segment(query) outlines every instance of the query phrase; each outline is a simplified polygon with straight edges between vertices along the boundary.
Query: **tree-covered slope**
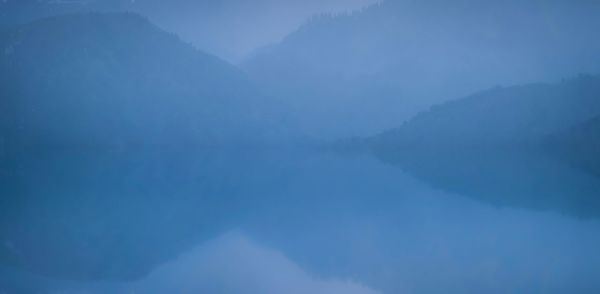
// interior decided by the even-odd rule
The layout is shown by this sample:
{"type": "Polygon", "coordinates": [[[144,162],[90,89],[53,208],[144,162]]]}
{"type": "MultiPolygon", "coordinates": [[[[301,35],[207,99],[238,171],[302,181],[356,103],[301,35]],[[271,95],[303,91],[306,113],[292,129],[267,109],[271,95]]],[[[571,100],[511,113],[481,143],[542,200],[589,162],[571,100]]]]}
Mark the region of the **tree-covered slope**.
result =
{"type": "Polygon", "coordinates": [[[600,12],[600,3],[585,0],[525,1],[428,0],[424,1],[389,0],[359,12],[348,15],[326,16],[317,17],[277,44],[265,49],[247,61],[243,66],[259,84],[283,99],[290,100],[310,119],[303,123],[314,133],[345,135],[366,135],[398,124],[432,104],[498,85],[513,85],[545,80],[553,80],[582,73],[596,73],[600,71],[600,63],[596,57],[600,44],[595,37],[600,26],[597,16],[600,12]]]}
{"type": "Polygon", "coordinates": [[[85,145],[174,144],[181,140],[196,144],[215,144],[223,140],[253,140],[259,135],[259,129],[265,126],[271,117],[264,110],[271,106],[237,69],[182,42],[175,36],[160,30],[141,17],[131,14],[74,14],[40,20],[15,28],[3,34],[0,43],[3,53],[0,57],[0,82],[2,86],[2,124],[12,144],[81,144],[85,145]]]}
{"type": "Polygon", "coordinates": [[[600,114],[600,78],[593,76],[581,76],[555,84],[534,84],[492,89],[474,94],[465,98],[454,100],[435,106],[419,114],[399,127],[376,136],[374,140],[380,146],[388,148],[423,147],[439,149],[455,146],[461,147],[519,147],[540,145],[545,137],[562,130],[576,125],[600,114]]]}

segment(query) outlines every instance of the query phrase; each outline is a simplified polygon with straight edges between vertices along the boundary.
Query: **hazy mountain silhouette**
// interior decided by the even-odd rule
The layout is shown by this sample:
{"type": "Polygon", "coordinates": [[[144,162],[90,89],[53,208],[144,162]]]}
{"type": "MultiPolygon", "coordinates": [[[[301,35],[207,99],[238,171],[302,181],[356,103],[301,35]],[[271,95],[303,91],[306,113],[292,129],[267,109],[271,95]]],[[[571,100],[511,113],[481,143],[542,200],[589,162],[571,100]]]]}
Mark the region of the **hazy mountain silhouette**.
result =
{"type": "Polygon", "coordinates": [[[171,258],[224,226],[227,213],[234,213],[236,186],[228,183],[227,162],[237,162],[241,173],[243,160],[224,153],[232,143],[242,150],[249,145],[266,143],[281,126],[276,120],[278,109],[259,93],[237,69],[180,41],[177,37],[158,29],[143,18],[133,14],[74,14],[39,20],[4,32],[0,38],[0,197],[0,234],[4,240],[0,250],[0,263],[55,277],[74,279],[128,279],[145,274],[157,264],[171,258]]]}
{"type": "Polygon", "coordinates": [[[49,18],[18,27],[5,33],[0,41],[3,53],[0,59],[0,77],[3,82],[2,93],[2,106],[3,127],[15,130],[10,142],[17,145],[52,144],[113,145],[176,144],[183,139],[187,144],[212,145],[225,140],[260,140],[261,133],[277,127],[274,123],[266,127],[273,115],[268,109],[273,106],[251,85],[242,73],[235,68],[182,42],[175,36],[158,29],[141,17],[131,14],[82,14],[49,18]]]}
{"type": "MultiPolygon", "coordinates": [[[[344,292],[527,292],[532,289],[564,292],[599,288],[594,276],[600,263],[594,254],[600,239],[592,234],[599,224],[537,211],[549,211],[584,218],[600,218],[600,177],[598,173],[598,130],[600,114],[600,76],[583,75],[557,83],[529,83],[600,70],[598,29],[600,2],[581,0],[518,1],[464,0],[390,0],[351,15],[317,17],[279,43],[259,51],[239,69],[197,49],[132,13],[84,13],[80,10],[107,10],[139,6],[169,17],[192,17],[196,7],[234,7],[235,14],[212,15],[217,22],[248,15],[245,8],[262,9],[255,2],[242,0],[218,1],[40,0],[23,0],[13,15],[0,10],[0,292],[67,292],[71,289],[95,293],[136,292],[132,285],[149,291],[207,289],[294,291],[299,293],[344,292]],[[365,153],[351,158],[328,152],[322,143],[288,140],[296,134],[287,121],[299,122],[303,129],[316,136],[372,135],[352,137],[336,145],[346,151],[367,150],[392,167],[365,153]],[[243,232],[208,244],[198,245],[231,229],[243,232]],[[293,115],[284,110],[279,103],[291,103],[293,115]],[[494,206],[524,208],[498,210],[494,206]],[[337,283],[339,276],[352,282],[337,283]],[[56,16],[34,20],[49,13],[56,16]]],[[[188,18],[172,20],[184,30],[226,39],[220,32],[239,31],[235,28],[198,27],[188,18]]],[[[0,1],[1,10],[22,0],[0,1]]],[[[269,8],[275,0],[259,1],[269,8]]]]}
{"type": "Polygon", "coordinates": [[[162,28],[175,33],[201,50],[214,54],[231,62],[239,61],[258,47],[278,41],[302,24],[310,15],[324,11],[349,11],[377,1],[374,0],[271,0],[221,0],[217,1],[197,0],[140,0],[136,1],[128,0],[1,0],[0,5],[0,28],[12,24],[25,23],[34,19],[72,12],[107,11],[118,12],[131,12],[140,13],[162,28]]]}
{"type": "Polygon", "coordinates": [[[425,146],[434,149],[442,149],[451,147],[470,148],[488,147],[493,148],[509,147],[514,148],[531,147],[541,144],[544,137],[586,121],[600,114],[600,77],[583,75],[582,76],[555,84],[531,84],[504,88],[500,87],[477,93],[467,97],[435,105],[406,122],[400,127],[383,133],[377,137],[380,144],[400,147],[425,146]]]}
{"type": "Polygon", "coordinates": [[[482,1],[467,0],[450,1],[429,0],[425,1],[387,1],[351,15],[327,16],[316,17],[280,43],[265,49],[243,65],[258,83],[273,93],[296,104],[298,112],[304,113],[306,127],[316,134],[341,135],[364,135],[397,125],[430,104],[498,85],[512,85],[544,80],[553,80],[586,72],[600,72],[600,63],[595,56],[600,48],[600,42],[594,37],[600,25],[597,16],[600,12],[600,3],[589,1],[482,1]]]}
{"type": "Polygon", "coordinates": [[[574,158],[582,164],[591,164],[597,156],[592,153],[593,121],[576,127],[600,114],[600,78],[592,76],[582,76],[557,84],[534,84],[504,88],[496,88],[432,107],[405,123],[399,128],[385,132],[369,140],[368,143],[378,156],[387,162],[398,165],[414,175],[436,187],[491,203],[537,209],[554,210],[585,217],[600,217],[600,178],[585,175],[582,171],[565,164],[549,151],[556,147],[556,142],[549,142],[548,137],[574,127],[567,134],[586,139],[585,143],[570,137],[565,138],[566,145],[587,149],[588,153],[580,153],[574,158]]]}

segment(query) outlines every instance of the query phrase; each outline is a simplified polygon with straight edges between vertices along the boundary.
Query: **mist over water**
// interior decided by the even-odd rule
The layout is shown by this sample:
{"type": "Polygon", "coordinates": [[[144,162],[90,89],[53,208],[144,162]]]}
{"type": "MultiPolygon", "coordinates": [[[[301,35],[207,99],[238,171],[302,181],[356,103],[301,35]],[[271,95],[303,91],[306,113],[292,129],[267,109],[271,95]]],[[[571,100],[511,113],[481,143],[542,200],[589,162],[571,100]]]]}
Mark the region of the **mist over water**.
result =
{"type": "Polygon", "coordinates": [[[593,1],[337,1],[65,1],[9,1],[0,2],[0,294],[209,293],[260,294],[515,293],[599,293],[600,287],[600,147],[600,66],[595,35],[599,26],[600,5],[593,1]]]}

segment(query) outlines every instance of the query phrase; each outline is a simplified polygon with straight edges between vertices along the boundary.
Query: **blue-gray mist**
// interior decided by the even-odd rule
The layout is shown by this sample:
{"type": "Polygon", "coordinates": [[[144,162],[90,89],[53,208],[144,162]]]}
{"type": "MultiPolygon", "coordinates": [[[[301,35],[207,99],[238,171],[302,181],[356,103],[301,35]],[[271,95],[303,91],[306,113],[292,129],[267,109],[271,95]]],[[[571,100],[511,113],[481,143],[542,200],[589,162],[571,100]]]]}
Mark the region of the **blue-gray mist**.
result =
{"type": "Polygon", "coordinates": [[[88,0],[0,0],[0,294],[209,293],[256,294],[527,293],[599,293],[600,287],[600,122],[600,2],[588,0],[515,1],[437,0],[226,1],[88,0]]]}

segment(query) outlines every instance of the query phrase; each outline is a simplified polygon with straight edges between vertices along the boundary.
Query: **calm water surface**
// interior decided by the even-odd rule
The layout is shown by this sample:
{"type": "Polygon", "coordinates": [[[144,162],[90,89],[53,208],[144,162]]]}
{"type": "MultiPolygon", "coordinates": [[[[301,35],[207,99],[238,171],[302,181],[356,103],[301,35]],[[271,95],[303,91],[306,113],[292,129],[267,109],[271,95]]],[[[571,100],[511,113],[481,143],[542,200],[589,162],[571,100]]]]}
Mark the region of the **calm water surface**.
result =
{"type": "Polygon", "coordinates": [[[15,160],[11,181],[4,179],[5,192],[18,196],[19,201],[7,202],[12,209],[2,217],[3,253],[7,260],[18,258],[22,267],[4,266],[0,275],[0,293],[393,293],[600,293],[600,222],[594,212],[560,208],[585,206],[580,202],[573,204],[563,195],[593,194],[600,180],[567,166],[528,162],[535,169],[515,173],[505,166],[490,166],[502,175],[511,174],[516,178],[509,181],[460,180],[461,174],[447,174],[464,168],[443,166],[443,181],[436,172],[388,164],[368,154],[348,155],[296,149],[258,152],[236,150],[203,152],[173,151],[163,152],[73,153],[15,160]],[[491,200],[506,194],[507,202],[491,200]],[[550,194],[559,189],[562,199],[550,194]],[[544,202],[547,193],[550,205],[536,205],[544,202]]]}

